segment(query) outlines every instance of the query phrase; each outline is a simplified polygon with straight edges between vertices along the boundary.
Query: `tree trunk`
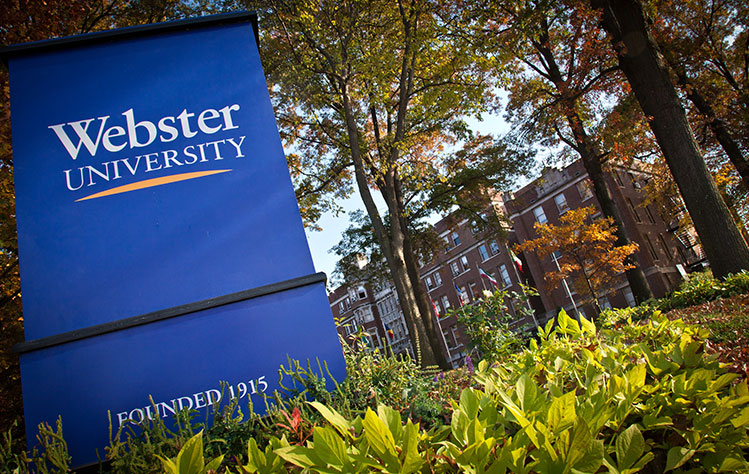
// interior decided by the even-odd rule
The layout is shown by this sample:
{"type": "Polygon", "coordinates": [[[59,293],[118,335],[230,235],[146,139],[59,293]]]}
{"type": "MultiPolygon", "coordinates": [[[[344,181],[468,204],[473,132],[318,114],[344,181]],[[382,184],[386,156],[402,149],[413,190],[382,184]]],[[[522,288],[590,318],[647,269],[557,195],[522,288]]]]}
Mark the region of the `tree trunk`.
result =
{"type": "MultiPolygon", "coordinates": [[[[548,73],[564,103],[566,119],[576,142],[574,147],[580,156],[587,173],[593,184],[595,196],[599,203],[603,215],[613,220],[616,230],[616,246],[623,246],[631,245],[632,241],[623,223],[620,211],[612,197],[602,166],[602,154],[590,137],[584,127],[582,120],[575,109],[576,99],[570,95],[571,91],[567,87],[552,51],[547,45],[548,37],[543,37],[533,45],[545,59],[548,73]]],[[[630,287],[637,302],[641,302],[653,297],[653,295],[646,278],[634,255],[627,257],[627,262],[635,266],[625,272],[630,287]]]]}
{"type": "MultiPolygon", "coordinates": [[[[603,215],[612,219],[616,230],[616,246],[631,246],[632,242],[624,225],[620,211],[612,197],[609,187],[604,175],[601,162],[600,155],[587,151],[581,153],[585,168],[593,183],[594,193],[601,207],[603,215]]],[[[632,263],[634,267],[624,271],[635,300],[639,303],[654,297],[645,276],[634,254],[627,257],[626,263],[632,263]]]]}
{"type": "Polygon", "coordinates": [[[388,234],[372,196],[365,173],[361,150],[359,144],[359,132],[356,124],[345,84],[342,84],[342,93],[344,114],[355,173],[357,187],[373,226],[377,240],[385,256],[409,332],[409,337],[418,362],[423,367],[437,365],[438,361],[435,355],[418,306],[413,286],[409,277],[404,256],[403,234],[397,219],[392,217],[401,214],[396,206],[391,205],[395,202],[395,188],[384,186],[379,189],[391,209],[391,233],[388,234]]]}
{"type": "Polygon", "coordinates": [[[638,0],[590,0],[594,8],[603,8],[603,25],[611,37],[612,44],[618,55],[620,65],[627,78],[644,113],[651,118],[650,125],[680,191],[716,277],[721,277],[749,268],[749,250],[718,191],[701,154],[665,64],[657,49],[657,45],[648,32],[641,4],[638,0]]]}
{"type": "Polygon", "coordinates": [[[741,177],[742,183],[745,189],[749,189],[749,164],[743,155],[739,146],[723,121],[718,117],[708,100],[698,91],[693,83],[689,79],[684,68],[679,65],[670,54],[666,54],[669,65],[676,75],[679,85],[684,91],[689,99],[701,114],[705,117],[712,132],[741,177]]]}
{"type": "MultiPolygon", "coordinates": [[[[437,365],[443,370],[450,370],[452,367],[448,360],[449,355],[444,345],[444,341],[440,326],[432,312],[432,305],[420,277],[418,273],[418,265],[412,245],[407,220],[403,212],[399,215],[401,226],[404,231],[404,252],[406,267],[411,284],[414,290],[417,306],[424,322],[427,335],[437,365]]],[[[399,209],[404,209],[400,187],[400,180],[396,179],[396,197],[399,209]]]]}

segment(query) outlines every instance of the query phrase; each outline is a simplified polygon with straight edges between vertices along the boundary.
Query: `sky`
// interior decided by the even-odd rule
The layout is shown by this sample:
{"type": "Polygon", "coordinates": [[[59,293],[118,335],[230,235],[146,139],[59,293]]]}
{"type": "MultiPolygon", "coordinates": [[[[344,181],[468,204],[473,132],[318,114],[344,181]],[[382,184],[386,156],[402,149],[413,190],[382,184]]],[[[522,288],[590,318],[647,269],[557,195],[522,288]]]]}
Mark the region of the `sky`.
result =
{"type": "MultiPolygon", "coordinates": [[[[323,231],[305,230],[316,271],[324,271],[330,280],[338,257],[328,251],[340,241],[343,232],[349,225],[349,219],[348,214],[358,209],[365,209],[358,193],[354,193],[351,197],[341,203],[344,211],[336,217],[331,213],[324,214],[318,223],[323,231]]],[[[508,124],[498,115],[488,115],[481,118],[484,120],[471,119],[467,120],[473,130],[485,134],[501,135],[507,132],[509,128],[508,124]]],[[[377,192],[372,193],[380,210],[384,212],[385,204],[377,192]]],[[[433,216],[431,221],[436,222],[442,216],[433,216]]]]}

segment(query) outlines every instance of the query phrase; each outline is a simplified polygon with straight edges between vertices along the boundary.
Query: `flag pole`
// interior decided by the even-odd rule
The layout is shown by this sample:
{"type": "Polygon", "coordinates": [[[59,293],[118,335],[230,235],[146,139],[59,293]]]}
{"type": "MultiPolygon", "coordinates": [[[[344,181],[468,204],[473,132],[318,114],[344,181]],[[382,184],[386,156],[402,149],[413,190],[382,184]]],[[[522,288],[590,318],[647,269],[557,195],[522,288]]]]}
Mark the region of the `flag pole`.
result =
{"type": "Polygon", "coordinates": [[[540,327],[534,311],[530,304],[528,295],[527,295],[515,261],[514,260],[506,243],[505,244],[506,250],[508,250],[508,254],[513,261],[511,265],[513,268],[519,285],[524,296],[526,301],[526,305],[530,312],[534,323],[537,328],[540,327]]]}
{"type": "Polygon", "coordinates": [[[476,265],[479,272],[479,278],[482,282],[482,285],[485,291],[489,291],[486,287],[486,285],[484,279],[481,275],[481,270],[478,263],[476,265]]]}
{"type": "Polygon", "coordinates": [[[437,325],[437,329],[439,330],[445,348],[446,354],[448,360],[452,365],[451,358],[451,354],[441,325],[439,316],[437,312],[436,306],[427,288],[427,295],[432,305],[432,309],[434,313],[437,325]]]}
{"type": "MultiPolygon", "coordinates": [[[[568,284],[565,278],[562,278],[562,283],[568,297],[571,301],[577,320],[580,321],[579,311],[577,307],[576,303],[572,295],[568,284]]],[[[561,275],[561,269],[556,256],[553,252],[552,255],[552,259],[561,275]]]]}

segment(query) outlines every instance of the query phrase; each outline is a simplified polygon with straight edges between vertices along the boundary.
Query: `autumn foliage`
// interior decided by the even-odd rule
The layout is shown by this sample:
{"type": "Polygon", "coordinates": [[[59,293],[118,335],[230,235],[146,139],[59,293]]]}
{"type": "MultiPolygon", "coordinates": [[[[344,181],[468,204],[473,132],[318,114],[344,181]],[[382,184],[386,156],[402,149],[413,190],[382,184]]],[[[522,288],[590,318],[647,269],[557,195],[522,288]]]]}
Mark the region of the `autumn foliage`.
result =
{"type": "Polygon", "coordinates": [[[545,259],[558,251],[561,255],[557,255],[559,269],[546,274],[545,281],[550,288],[559,285],[563,279],[567,279],[579,294],[588,295],[591,302],[612,286],[618,275],[633,266],[626,262],[628,256],[638,249],[637,243],[623,246],[615,246],[616,237],[612,219],[608,218],[590,219],[597,210],[590,206],[569,211],[562,216],[558,225],[537,222],[534,227],[539,237],[525,242],[517,247],[516,251],[534,251],[540,259],[545,259]]]}

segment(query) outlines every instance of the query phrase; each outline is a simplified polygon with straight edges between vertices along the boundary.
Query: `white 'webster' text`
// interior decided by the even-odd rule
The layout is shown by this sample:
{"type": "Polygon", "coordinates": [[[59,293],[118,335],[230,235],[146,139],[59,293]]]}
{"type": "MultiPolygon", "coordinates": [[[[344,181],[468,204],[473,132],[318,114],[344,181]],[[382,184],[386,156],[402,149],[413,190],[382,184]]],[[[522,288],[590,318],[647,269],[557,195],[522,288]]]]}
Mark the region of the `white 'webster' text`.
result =
{"type": "Polygon", "coordinates": [[[92,157],[98,154],[100,143],[107,152],[119,152],[129,146],[130,149],[149,146],[158,138],[161,142],[166,143],[173,141],[181,135],[187,138],[194,138],[199,132],[210,134],[239,128],[233,121],[232,113],[241,109],[237,103],[217,110],[209,108],[200,112],[195,120],[190,120],[197,115],[184,109],[179,115],[162,117],[156,124],[147,120],[136,122],[132,108],[122,113],[125,119],[125,127],[117,125],[105,128],[110,115],[49,126],[55,133],[62,144],[73,160],[75,161],[83,145],[92,157]],[[98,131],[88,131],[95,119],[99,121],[98,131]],[[66,125],[73,131],[72,136],[78,138],[77,146],[66,129],[66,125]]]}

